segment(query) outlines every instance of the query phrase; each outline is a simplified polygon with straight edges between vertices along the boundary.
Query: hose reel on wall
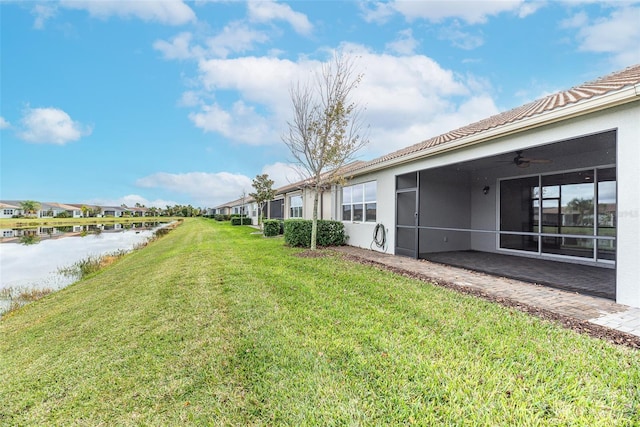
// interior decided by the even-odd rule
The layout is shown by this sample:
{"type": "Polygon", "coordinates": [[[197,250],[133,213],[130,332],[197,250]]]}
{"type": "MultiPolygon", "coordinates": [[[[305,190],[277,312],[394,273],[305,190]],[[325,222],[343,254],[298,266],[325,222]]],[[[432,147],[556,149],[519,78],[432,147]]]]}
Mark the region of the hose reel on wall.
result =
{"type": "Polygon", "coordinates": [[[385,252],[386,252],[387,248],[387,244],[386,229],[382,223],[377,223],[374,228],[373,235],[373,240],[370,246],[372,250],[374,245],[385,252]]]}

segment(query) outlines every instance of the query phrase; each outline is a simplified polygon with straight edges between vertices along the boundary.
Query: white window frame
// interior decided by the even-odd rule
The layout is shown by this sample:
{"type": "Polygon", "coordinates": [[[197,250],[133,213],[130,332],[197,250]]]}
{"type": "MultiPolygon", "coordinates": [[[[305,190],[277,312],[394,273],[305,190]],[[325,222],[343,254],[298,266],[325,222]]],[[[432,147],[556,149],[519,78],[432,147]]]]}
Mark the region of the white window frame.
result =
{"type": "Polygon", "coordinates": [[[289,196],[289,212],[290,218],[303,218],[303,199],[301,194],[289,196]],[[295,200],[295,205],[294,203],[295,200]]]}
{"type": "Polygon", "coordinates": [[[377,181],[374,180],[343,187],[342,192],[341,216],[343,222],[352,222],[356,223],[365,222],[377,222],[377,181]],[[367,206],[374,205],[374,215],[368,214],[367,206]]]}

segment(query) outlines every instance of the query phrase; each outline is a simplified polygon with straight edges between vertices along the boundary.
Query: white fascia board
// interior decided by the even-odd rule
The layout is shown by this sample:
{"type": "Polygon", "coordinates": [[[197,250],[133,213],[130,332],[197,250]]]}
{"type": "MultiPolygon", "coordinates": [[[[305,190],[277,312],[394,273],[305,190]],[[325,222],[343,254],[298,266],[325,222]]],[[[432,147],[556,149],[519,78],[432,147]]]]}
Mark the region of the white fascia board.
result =
{"type": "Polygon", "coordinates": [[[451,142],[441,144],[421,150],[411,154],[379,163],[353,172],[352,177],[358,176],[421,159],[477,144],[498,138],[503,137],[588,114],[632,102],[640,100],[640,83],[618,91],[587,100],[576,104],[572,104],[514,122],[499,126],[476,134],[463,137],[451,142]]]}

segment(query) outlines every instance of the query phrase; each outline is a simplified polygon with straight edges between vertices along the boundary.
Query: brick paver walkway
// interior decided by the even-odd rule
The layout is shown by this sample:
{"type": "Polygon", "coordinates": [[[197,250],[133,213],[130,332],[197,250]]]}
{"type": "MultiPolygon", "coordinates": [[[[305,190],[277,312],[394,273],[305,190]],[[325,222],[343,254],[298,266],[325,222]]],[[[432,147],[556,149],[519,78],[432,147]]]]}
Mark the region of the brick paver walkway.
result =
{"type": "Polygon", "coordinates": [[[487,294],[520,302],[524,304],[595,324],[615,329],[638,336],[640,336],[640,308],[634,308],[619,304],[611,300],[552,288],[525,282],[431,262],[387,254],[365,249],[349,246],[341,246],[336,250],[359,258],[409,272],[417,273],[432,280],[450,283],[456,285],[479,290],[487,294]]]}

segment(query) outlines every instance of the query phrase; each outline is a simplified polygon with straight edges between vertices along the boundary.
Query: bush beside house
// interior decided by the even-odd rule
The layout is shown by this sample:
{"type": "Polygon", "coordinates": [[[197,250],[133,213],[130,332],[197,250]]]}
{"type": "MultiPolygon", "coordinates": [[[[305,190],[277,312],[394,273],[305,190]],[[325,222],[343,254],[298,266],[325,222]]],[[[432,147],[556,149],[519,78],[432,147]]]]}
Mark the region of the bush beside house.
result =
{"type": "MultiPolygon", "coordinates": [[[[284,235],[285,243],[291,246],[306,247],[310,247],[312,222],[311,220],[292,219],[284,221],[284,235]]],[[[318,220],[317,241],[317,245],[322,247],[333,246],[340,246],[346,244],[346,237],[343,223],[339,221],[325,220],[318,220]]]]}
{"type": "Polygon", "coordinates": [[[284,222],[281,220],[271,219],[273,220],[263,220],[263,230],[264,236],[269,237],[280,235],[284,233],[284,222]]]}

